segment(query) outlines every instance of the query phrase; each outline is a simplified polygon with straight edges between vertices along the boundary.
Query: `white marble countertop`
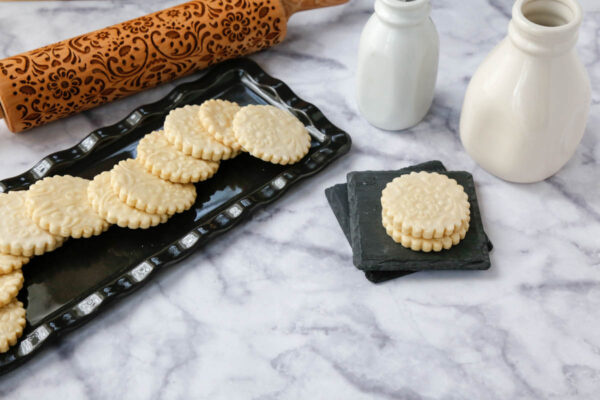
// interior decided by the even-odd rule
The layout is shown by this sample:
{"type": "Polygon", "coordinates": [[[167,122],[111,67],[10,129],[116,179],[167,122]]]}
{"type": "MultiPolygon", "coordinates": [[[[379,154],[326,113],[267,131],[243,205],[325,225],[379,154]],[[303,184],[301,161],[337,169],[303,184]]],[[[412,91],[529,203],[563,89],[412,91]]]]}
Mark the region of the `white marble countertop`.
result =
{"type": "MultiPolygon", "coordinates": [[[[593,104],[586,134],[573,159],[555,176],[541,184],[515,185],[496,179],[477,166],[462,149],[457,131],[461,103],[470,76],[491,48],[505,35],[512,1],[506,0],[433,0],[433,18],[441,35],[441,64],[434,106],[424,122],[406,133],[377,131],[358,115],[353,95],[358,37],[372,9],[372,1],[353,1],[349,5],[293,16],[285,43],[254,57],[268,72],[286,81],[300,96],[316,104],[336,124],[350,133],[354,142],[352,152],[316,178],[175,267],[88,324],[54,344],[13,373],[0,377],[0,398],[89,399],[119,398],[218,399],[598,399],[600,392],[600,5],[596,0],[582,1],[586,14],[578,47],[592,79],[593,104]],[[371,284],[352,266],[350,249],[325,201],[324,188],[343,181],[350,170],[393,169],[432,159],[441,159],[449,169],[470,170],[476,179],[485,226],[495,246],[490,271],[418,273],[380,285],[371,284]]],[[[34,2],[0,2],[0,58],[176,4],[177,0],[34,2]]],[[[74,145],[92,130],[120,119],[136,106],[162,97],[170,88],[162,87],[24,134],[13,135],[0,122],[0,179],[23,172],[46,154],[74,145]]]]}

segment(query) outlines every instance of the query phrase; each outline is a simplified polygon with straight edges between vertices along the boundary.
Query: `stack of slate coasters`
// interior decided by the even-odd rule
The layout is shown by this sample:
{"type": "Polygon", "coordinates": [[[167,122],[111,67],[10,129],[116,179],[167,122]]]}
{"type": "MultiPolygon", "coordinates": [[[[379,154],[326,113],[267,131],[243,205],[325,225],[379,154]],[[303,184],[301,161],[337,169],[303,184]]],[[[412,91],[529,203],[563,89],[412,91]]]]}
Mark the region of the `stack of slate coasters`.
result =
{"type": "Polygon", "coordinates": [[[448,171],[440,161],[431,161],[395,171],[372,171],[352,172],[347,175],[347,184],[339,184],[326,189],[325,193],[331,208],[352,248],[354,265],[365,272],[366,277],[370,282],[378,283],[404,276],[413,272],[431,270],[485,270],[490,268],[489,253],[493,247],[484,231],[472,175],[462,171],[448,171]],[[381,193],[387,183],[400,176],[414,171],[438,172],[456,180],[464,189],[469,198],[471,214],[470,226],[466,236],[459,244],[447,250],[426,253],[412,250],[404,247],[388,236],[382,224],[381,193]]]}

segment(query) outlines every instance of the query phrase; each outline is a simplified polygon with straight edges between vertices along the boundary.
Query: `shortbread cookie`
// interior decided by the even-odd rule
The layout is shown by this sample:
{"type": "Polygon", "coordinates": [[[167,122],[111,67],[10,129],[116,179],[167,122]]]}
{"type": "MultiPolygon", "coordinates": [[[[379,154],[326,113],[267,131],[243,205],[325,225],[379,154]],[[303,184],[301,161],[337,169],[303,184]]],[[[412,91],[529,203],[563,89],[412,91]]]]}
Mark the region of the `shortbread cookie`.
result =
{"type": "Polygon", "coordinates": [[[28,257],[35,255],[40,255],[46,252],[51,251],[62,245],[64,239],[60,236],[52,234],[40,228],[31,220],[27,214],[25,202],[26,192],[21,191],[17,192],[10,192],[6,194],[0,194],[0,214],[2,218],[0,225],[0,253],[28,257]]]}
{"type": "Polygon", "coordinates": [[[430,251],[439,252],[443,250],[448,250],[453,246],[458,245],[462,239],[464,239],[469,228],[469,224],[467,223],[462,225],[460,229],[449,236],[445,236],[438,239],[434,239],[414,238],[410,235],[406,235],[401,232],[394,229],[391,225],[390,217],[384,216],[382,218],[383,227],[386,229],[386,232],[394,241],[411,250],[415,251],[432,252],[430,251]]]}
{"type": "Polygon", "coordinates": [[[240,110],[240,106],[236,103],[220,99],[211,99],[203,103],[199,109],[199,118],[202,125],[207,132],[216,140],[235,150],[241,150],[240,144],[236,141],[232,126],[235,115],[240,110]]]}
{"type": "Polygon", "coordinates": [[[163,180],[148,172],[141,163],[133,159],[129,159],[120,162],[111,172],[111,186],[121,201],[132,207],[148,213],[172,215],[189,209],[195,201],[196,191],[194,184],[179,184],[163,180]]]}
{"type": "Polygon", "coordinates": [[[414,238],[437,239],[451,235],[460,230],[461,226],[470,220],[470,206],[467,195],[462,187],[453,179],[441,174],[433,172],[412,172],[396,178],[386,186],[382,193],[381,202],[383,214],[390,218],[393,229],[405,235],[409,235],[414,238]]]}
{"type": "Polygon", "coordinates": [[[273,106],[257,105],[251,105],[242,108],[236,115],[233,122],[233,128],[236,140],[245,151],[256,157],[268,162],[285,165],[297,162],[307,154],[310,148],[311,139],[310,135],[304,126],[299,120],[289,113],[273,106]]]}
{"type": "Polygon", "coordinates": [[[5,254],[0,253],[0,275],[7,274],[15,270],[19,270],[24,265],[28,263],[30,259],[28,257],[16,256],[5,254]]]}
{"type": "Polygon", "coordinates": [[[88,199],[92,208],[110,223],[118,225],[119,227],[133,229],[146,229],[168,221],[168,215],[164,214],[150,214],[129,206],[119,199],[112,189],[110,172],[103,172],[95,177],[88,187],[88,199]]]}
{"type": "Polygon", "coordinates": [[[0,308],[11,302],[17,295],[20,289],[22,288],[24,280],[22,271],[19,269],[8,274],[0,275],[0,308]]]}
{"type": "Polygon", "coordinates": [[[22,303],[16,299],[8,304],[0,308],[0,354],[8,351],[9,347],[15,345],[18,339],[21,335],[26,324],[26,320],[25,318],[26,312],[22,303]]]}
{"type": "Polygon", "coordinates": [[[87,199],[87,189],[90,181],[86,179],[68,176],[59,176],[47,177],[31,186],[26,195],[26,205],[29,216],[39,227],[55,235],[76,238],[87,238],[100,234],[108,229],[109,225],[101,216],[92,209],[87,199]]]}
{"type": "Polygon", "coordinates": [[[202,160],[185,154],[178,150],[167,141],[163,131],[157,131],[147,135],[141,139],[137,147],[137,155],[136,159],[145,167],[147,171],[164,180],[168,180],[175,183],[193,183],[206,180],[213,176],[219,168],[219,162],[202,160]]]}
{"type": "Polygon", "coordinates": [[[237,156],[238,152],[231,148],[215,140],[203,127],[199,119],[199,112],[200,106],[196,105],[189,105],[172,110],[165,119],[164,125],[165,135],[168,141],[178,149],[187,155],[202,159],[216,161],[229,159],[237,156]]]}

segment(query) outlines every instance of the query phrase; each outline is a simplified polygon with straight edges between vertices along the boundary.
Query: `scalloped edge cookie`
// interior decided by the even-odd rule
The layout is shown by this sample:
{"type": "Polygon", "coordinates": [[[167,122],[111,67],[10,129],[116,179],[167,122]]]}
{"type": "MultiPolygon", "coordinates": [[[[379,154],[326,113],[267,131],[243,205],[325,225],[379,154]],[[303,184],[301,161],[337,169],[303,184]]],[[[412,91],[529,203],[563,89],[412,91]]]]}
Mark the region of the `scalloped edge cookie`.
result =
{"type": "Polygon", "coordinates": [[[309,152],[311,143],[311,136],[303,124],[292,114],[270,105],[249,105],[241,109],[235,116],[233,122],[233,128],[236,140],[246,152],[264,161],[283,165],[292,164],[299,161],[309,152]]]}
{"type": "Polygon", "coordinates": [[[188,105],[183,107],[172,110],[165,119],[164,126],[165,136],[170,143],[185,154],[198,158],[211,161],[217,161],[229,159],[236,157],[239,153],[230,147],[217,141],[209,134],[205,130],[200,122],[198,113],[200,106],[196,105],[188,105]]]}
{"type": "Polygon", "coordinates": [[[0,353],[4,353],[9,350],[10,347],[16,344],[17,340],[21,337],[24,328],[26,324],[26,317],[25,319],[26,312],[22,303],[15,299],[12,302],[0,308],[0,353]]]}
{"type": "Polygon", "coordinates": [[[120,200],[130,206],[147,213],[172,215],[187,210],[194,204],[196,197],[196,190],[194,184],[179,184],[163,180],[150,173],[137,161],[133,159],[129,159],[119,162],[111,171],[111,185],[114,192],[120,200]]]}
{"type": "Polygon", "coordinates": [[[403,247],[408,248],[414,251],[431,252],[431,251],[438,252],[444,250],[448,250],[454,246],[458,245],[466,236],[469,229],[469,223],[463,223],[458,231],[448,236],[445,236],[441,238],[432,239],[416,238],[396,230],[391,226],[390,219],[385,216],[382,216],[382,224],[385,229],[387,234],[397,243],[401,244],[403,247]]]}
{"type": "Polygon", "coordinates": [[[0,193],[0,212],[3,216],[2,224],[0,224],[0,252],[6,254],[18,256],[30,257],[34,255],[40,255],[54,250],[62,245],[64,241],[63,237],[52,234],[38,227],[27,215],[25,201],[26,195],[24,191],[15,191],[7,193],[0,193]],[[22,227],[26,226],[35,233],[36,239],[29,237],[16,237],[14,229],[11,233],[11,226],[16,226],[22,231],[22,227]]]}
{"type": "Polygon", "coordinates": [[[27,264],[31,260],[27,257],[19,256],[12,256],[14,255],[0,253],[0,275],[7,274],[15,270],[21,269],[23,265],[27,264]]]}
{"type": "Polygon", "coordinates": [[[381,194],[382,215],[388,216],[394,229],[413,238],[438,239],[448,236],[460,230],[463,224],[470,221],[470,203],[464,189],[457,181],[437,172],[429,172],[421,171],[403,175],[394,179],[386,185],[381,194]],[[444,195],[452,207],[441,212],[434,213],[424,208],[423,204],[434,201],[444,195]],[[403,197],[403,193],[409,193],[411,198],[403,197]],[[419,191],[415,190],[423,188],[419,191]]]}
{"type": "Polygon", "coordinates": [[[109,224],[91,208],[87,199],[87,191],[90,181],[86,179],[68,175],[58,176],[47,177],[33,184],[26,193],[26,206],[29,217],[41,228],[55,235],[77,239],[90,237],[99,235],[109,228],[109,224]]]}
{"type": "Polygon", "coordinates": [[[118,225],[119,227],[133,229],[147,229],[165,222],[168,220],[169,216],[165,214],[150,214],[129,206],[121,201],[117,196],[112,189],[110,172],[106,171],[96,176],[92,181],[88,187],[88,200],[93,208],[97,212],[110,223],[118,225]]]}
{"type": "Polygon", "coordinates": [[[23,286],[24,280],[22,271],[18,269],[6,274],[0,275],[0,307],[4,306],[11,302],[17,295],[23,286]]]}
{"type": "Polygon", "coordinates": [[[211,161],[199,159],[183,153],[170,144],[164,135],[164,131],[155,131],[143,137],[138,144],[137,149],[137,155],[136,159],[145,167],[148,172],[162,179],[175,183],[187,184],[188,183],[195,183],[209,179],[217,172],[220,163],[217,161],[211,161]]]}
{"type": "Polygon", "coordinates": [[[204,102],[199,109],[199,120],[206,131],[217,141],[237,151],[241,150],[242,146],[236,140],[233,130],[233,119],[237,113],[242,108],[236,103],[221,99],[212,99],[204,102]]]}

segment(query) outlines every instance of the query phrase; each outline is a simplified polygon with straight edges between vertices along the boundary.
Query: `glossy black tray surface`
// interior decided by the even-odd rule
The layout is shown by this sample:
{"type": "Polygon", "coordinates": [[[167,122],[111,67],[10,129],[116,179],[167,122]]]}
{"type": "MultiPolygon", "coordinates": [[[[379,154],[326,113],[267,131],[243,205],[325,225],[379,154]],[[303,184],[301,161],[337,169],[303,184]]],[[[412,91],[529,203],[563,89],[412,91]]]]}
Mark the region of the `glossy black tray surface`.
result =
{"type": "MultiPolygon", "coordinates": [[[[0,355],[0,375],[10,371],[29,359],[54,339],[82,325],[104,309],[113,301],[132,292],[144,284],[160,270],[185,258],[212,238],[232,228],[257,208],[273,202],[299,181],[317,173],[350,149],[351,141],[348,135],[330,123],[316,107],[298,98],[283,82],[268,75],[253,60],[237,59],[215,66],[196,81],[180,85],[160,101],[140,107],[120,122],[93,132],[72,148],[47,156],[22,175],[0,181],[0,191],[23,190],[46,175],[65,174],[91,178],[122,160],[134,156],[138,140],[146,134],[161,128],[165,117],[171,109],[188,104],[199,104],[210,98],[221,98],[245,104],[271,104],[290,111],[306,125],[313,139],[309,154],[298,163],[286,166],[270,164],[245,154],[224,162],[211,180],[197,184],[197,201],[191,209],[175,216],[165,224],[146,230],[129,230],[114,226],[102,235],[93,238],[67,241],[62,248],[34,259],[24,267],[25,283],[18,297],[27,307],[27,327],[19,342],[6,353],[0,355]]],[[[306,184],[302,190],[313,190],[306,184]]]]}

